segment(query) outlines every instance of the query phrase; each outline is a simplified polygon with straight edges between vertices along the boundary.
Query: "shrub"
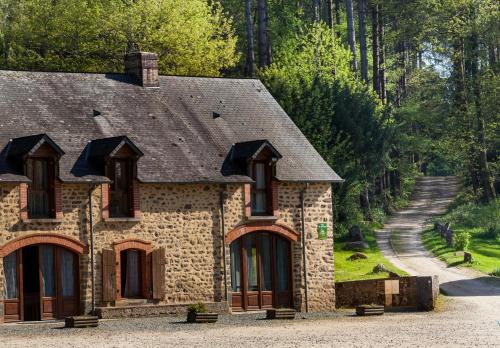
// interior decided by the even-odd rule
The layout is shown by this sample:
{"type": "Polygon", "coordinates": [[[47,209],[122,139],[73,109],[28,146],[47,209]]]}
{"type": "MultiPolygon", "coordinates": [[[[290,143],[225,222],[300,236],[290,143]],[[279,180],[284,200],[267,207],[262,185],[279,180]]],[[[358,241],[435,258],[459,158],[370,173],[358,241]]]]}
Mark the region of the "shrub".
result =
{"type": "Polygon", "coordinates": [[[458,251],[462,251],[467,250],[470,243],[471,236],[469,232],[461,232],[463,233],[458,233],[454,238],[455,249],[458,251]]]}
{"type": "Polygon", "coordinates": [[[188,313],[207,313],[208,311],[204,303],[199,302],[199,303],[189,305],[188,308],[188,313]]]}

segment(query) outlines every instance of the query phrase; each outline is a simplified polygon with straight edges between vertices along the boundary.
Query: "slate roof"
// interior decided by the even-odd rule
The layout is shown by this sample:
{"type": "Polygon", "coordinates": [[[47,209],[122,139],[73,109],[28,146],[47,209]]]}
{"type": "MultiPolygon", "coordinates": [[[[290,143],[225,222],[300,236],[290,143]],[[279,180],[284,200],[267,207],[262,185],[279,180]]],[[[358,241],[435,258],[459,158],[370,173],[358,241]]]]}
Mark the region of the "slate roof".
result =
{"type": "Polygon", "coordinates": [[[66,182],[103,182],[108,180],[89,165],[87,153],[90,141],[105,138],[127,136],[144,155],[138,160],[138,179],[144,182],[171,183],[216,183],[249,182],[251,178],[231,170],[230,151],[234,143],[266,139],[283,156],[277,163],[277,180],[311,182],[320,181],[333,182],[342,180],[325,162],[266,89],[260,81],[251,79],[233,79],[160,76],[160,88],[146,88],[133,84],[129,76],[124,74],[101,74],[0,71],[0,182],[19,182],[27,179],[12,167],[6,156],[9,139],[46,133],[65,153],[60,160],[60,179],[66,182]]]}

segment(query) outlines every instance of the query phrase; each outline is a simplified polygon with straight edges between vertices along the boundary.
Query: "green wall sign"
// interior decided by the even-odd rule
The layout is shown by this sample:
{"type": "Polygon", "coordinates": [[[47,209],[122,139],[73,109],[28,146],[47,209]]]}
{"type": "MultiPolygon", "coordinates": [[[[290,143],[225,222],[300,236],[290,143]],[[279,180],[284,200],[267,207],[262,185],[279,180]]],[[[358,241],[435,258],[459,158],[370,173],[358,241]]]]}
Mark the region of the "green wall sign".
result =
{"type": "Polygon", "coordinates": [[[327,224],[325,223],[319,223],[318,225],[317,223],[317,227],[318,239],[321,240],[325,240],[327,239],[327,235],[328,231],[327,224]]]}

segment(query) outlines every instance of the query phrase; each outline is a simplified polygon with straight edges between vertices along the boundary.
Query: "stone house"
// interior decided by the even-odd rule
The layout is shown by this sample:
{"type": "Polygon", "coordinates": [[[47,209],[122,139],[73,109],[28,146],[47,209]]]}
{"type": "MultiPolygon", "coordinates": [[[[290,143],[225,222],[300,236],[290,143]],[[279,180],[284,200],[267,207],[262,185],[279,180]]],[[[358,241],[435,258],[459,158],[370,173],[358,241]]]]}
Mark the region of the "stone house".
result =
{"type": "Polygon", "coordinates": [[[186,304],[202,301],[217,311],[238,311],[291,306],[298,310],[329,311],[335,309],[331,183],[342,181],[319,155],[259,80],[159,76],[156,54],[140,52],[125,56],[125,74],[60,73],[0,71],[0,322],[54,319],[95,310],[102,317],[176,313],[185,309],[186,304]]]}

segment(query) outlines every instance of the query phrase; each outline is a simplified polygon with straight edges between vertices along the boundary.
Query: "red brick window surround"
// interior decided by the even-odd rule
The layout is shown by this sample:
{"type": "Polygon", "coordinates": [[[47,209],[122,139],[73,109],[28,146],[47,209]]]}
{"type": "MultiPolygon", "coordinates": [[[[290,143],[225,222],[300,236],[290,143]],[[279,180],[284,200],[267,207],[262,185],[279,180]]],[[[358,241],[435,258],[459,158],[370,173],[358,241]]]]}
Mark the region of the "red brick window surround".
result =
{"type": "MultiPolygon", "coordinates": [[[[245,211],[245,217],[249,218],[253,216],[270,216],[279,217],[278,197],[279,183],[273,176],[273,168],[266,163],[265,165],[268,169],[265,174],[265,183],[264,188],[256,189],[257,183],[244,185],[245,211]],[[266,198],[260,198],[265,206],[257,211],[255,211],[255,201],[258,196],[259,195],[266,198]]],[[[255,181],[255,177],[253,174],[252,177],[255,181]]]]}
{"type": "Polygon", "coordinates": [[[63,218],[62,201],[62,183],[57,177],[57,166],[56,159],[52,158],[28,158],[25,162],[25,174],[30,179],[30,183],[21,183],[19,187],[20,191],[19,200],[20,198],[20,217],[22,221],[27,221],[33,219],[55,219],[60,220],[63,218]]]}
{"type": "Polygon", "coordinates": [[[140,200],[140,186],[136,176],[136,161],[131,158],[118,157],[109,159],[106,165],[106,176],[110,179],[110,183],[102,184],[101,188],[102,206],[102,216],[103,220],[132,218],[137,219],[141,217],[140,200]]]}

